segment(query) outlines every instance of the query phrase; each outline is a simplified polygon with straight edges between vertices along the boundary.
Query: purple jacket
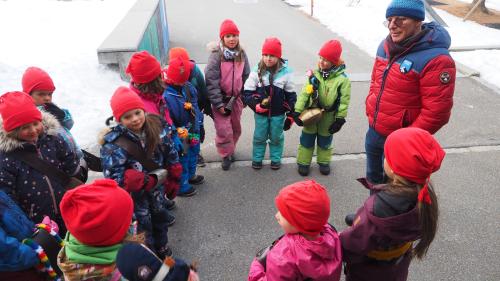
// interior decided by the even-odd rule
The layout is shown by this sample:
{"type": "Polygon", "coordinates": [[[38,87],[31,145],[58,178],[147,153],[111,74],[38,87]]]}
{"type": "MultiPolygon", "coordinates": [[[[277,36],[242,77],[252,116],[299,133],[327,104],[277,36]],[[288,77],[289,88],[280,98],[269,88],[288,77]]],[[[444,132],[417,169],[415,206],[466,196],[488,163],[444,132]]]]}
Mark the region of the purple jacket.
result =
{"type": "Polygon", "coordinates": [[[340,235],[343,251],[343,259],[347,262],[346,269],[346,280],[370,280],[374,281],[381,280],[406,280],[410,261],[411,242],[417,240],[420,236],[418,208],[416,206],[416,197],[408,200],[413,202],[410,206],[407,200],[403,202],[401,196],[391,196],[382,191],[369,197],[357,212],[353,226],[346,229],[340,235]],[[394,210],[398,210],[396,215],[387,214],[394,210]]]}
{"type": "Polygon", "coordinates": [[[342,255],[340,241],[338,235],[329,225],[325,225],[324,230],[319,238],[313,241],[309,241],[299,234],[287,234],[281,238],[269,252],[267,256],[266,272],[263,267],[255,258],[251,265],[248,280],[249,281],[298,281],[310,279],[317,281],[336,281],[340,279],[342,264],[342,255]]]}

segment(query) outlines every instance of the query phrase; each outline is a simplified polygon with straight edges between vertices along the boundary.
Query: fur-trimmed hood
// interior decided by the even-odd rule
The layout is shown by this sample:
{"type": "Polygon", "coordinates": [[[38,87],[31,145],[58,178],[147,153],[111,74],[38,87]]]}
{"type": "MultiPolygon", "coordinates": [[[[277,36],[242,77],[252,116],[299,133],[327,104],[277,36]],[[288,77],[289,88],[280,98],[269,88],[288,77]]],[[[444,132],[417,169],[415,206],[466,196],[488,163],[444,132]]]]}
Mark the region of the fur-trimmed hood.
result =
{"type": "MultiPolygon", "coordinates": [[[[221,51],[221,41],[211,41],[207,43],[206,46],[207,51],[212,52],[217,52],[221,51]]],[[[238,44],[238,45],[243,53],[245,53],[245,51],[243,46],[240,41],[238,44]]]]}
{"type": "MultiPolygon", "coordinates": [[[[26,142],[15,139],[7,136],[7,132],[4,129],[3,124],[3,120],[4,119],[0,118],[0,152],[4,153],[9,152],[22,147],[26,142]]],[[[58,135],[58,132],[61,128],[60,124],[54,116],[49,113],[42,111],[42,122],[44,130],[41,136],[46,135],[58,135]]]]}

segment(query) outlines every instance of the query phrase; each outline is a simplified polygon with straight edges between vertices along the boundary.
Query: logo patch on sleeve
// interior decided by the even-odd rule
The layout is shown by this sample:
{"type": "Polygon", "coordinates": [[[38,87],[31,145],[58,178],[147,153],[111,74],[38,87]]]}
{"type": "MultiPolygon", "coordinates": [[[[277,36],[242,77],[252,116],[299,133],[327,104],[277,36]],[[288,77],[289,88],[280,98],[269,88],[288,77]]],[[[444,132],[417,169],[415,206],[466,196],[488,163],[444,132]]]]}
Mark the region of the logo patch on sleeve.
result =
{"type": "Polygon", "coordinates": [[[442,84],[447,84],[451,81],[451,77],[449,73],[445,71],[440,74],[440,80],[442,84]]]}
{"type": "Polygon", "coordinates": [[[400,72],[404,74],[409,72],[411,69],[413,65],[413,62],[405,59],[400,65],[400,72]]]}

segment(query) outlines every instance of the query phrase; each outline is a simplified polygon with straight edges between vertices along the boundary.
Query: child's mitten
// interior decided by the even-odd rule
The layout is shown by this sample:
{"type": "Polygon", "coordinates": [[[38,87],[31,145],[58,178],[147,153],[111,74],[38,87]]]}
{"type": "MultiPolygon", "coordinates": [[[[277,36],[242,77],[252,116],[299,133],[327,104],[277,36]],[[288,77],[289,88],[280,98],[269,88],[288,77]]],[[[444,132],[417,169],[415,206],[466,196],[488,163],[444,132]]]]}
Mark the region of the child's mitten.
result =
{"type": "Polygon", "coordinates": [[[330,134],[334,134],[338,132],[342,127],[345,123],[346,122],[344,118],[336,118],[336,119],[329,128],[329,132],[330,134]]]}

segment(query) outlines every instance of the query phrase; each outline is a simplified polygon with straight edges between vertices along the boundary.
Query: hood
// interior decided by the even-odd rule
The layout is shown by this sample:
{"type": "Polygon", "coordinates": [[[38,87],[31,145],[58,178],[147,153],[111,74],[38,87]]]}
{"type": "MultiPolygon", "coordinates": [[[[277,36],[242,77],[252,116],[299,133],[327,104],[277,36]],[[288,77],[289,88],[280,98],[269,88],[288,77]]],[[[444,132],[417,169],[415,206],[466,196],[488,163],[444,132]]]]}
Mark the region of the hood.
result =
{"type": "MultiPolygon", "coordinates": [[[[0,152],[9,152],[22,147],[28,143],[7,136],[7,132],[3,129],[3,121],[0,117],[0,152]]],[[[54,116],[49,113],[42,111],[42,123],[44,130],[41,136],[45,135],[58,135],[58,132],[61,128],[60,124],[54,116]]]]}
{"type": "Polygon", "coordinates": [[[119,124],[111,128],[106,128],[102,130],[99,134],[99,138],[98,140],[99,144],[103,145],[106,143],[110,143],[114,142],[117,138],[123,135],[125,135],[130,139],[137,142],[141,142],[140,141],[136,135],[135,135],[129,130],[121,124],[119,124]]]}
{"type": "Polygon", "coordinates": [[[415,51],[420,51],[429,49],[434,48],[440,48],[449,49],[451,42],[451,38],[447,30],[442,26],[435,22],[428,23],[424,23],[421,28],[428,31],[420,40],[413,49],[415,51]]]}
{"type": "Polygon", "coordinates": [[[364,206],[365,210],[370,210],[367,212],[367,217],[370,221],[372,223],[377,226],[378,231],[383,235],[395,240],[405,240],[407,241],[414,240],[416,236],[420,233],[419,217],[418,212],[418,204],[410,211],[399,215],[382,218],[374,215],[373,214],[374,201],[377,196],[373,195],[365,202],[364,206]]]}
{"type": "Polygon", "coordinates": [[[297,260],[297,265],[302,275],[315,280],[323,280],[328,277],[336,276],[340,277],[340,271],[342,264],[341,246],[339,236],[329,225],[325,225],[323,235],[315,240],[311,241],[298,234],[291,235],[295,241],[293,246],[297,260]]]}

